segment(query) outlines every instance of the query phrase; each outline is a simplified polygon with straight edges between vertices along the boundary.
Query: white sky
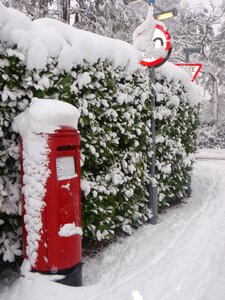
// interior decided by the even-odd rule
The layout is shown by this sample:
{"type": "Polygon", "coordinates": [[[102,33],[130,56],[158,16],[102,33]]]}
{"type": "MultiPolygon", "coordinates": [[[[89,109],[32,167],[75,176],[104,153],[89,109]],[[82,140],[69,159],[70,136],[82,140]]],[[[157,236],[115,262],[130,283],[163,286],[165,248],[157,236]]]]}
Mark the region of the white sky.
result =
{"type": "MultiPolygon", "coordinates": [[[[184,0],[187,2],[193,5],[193,6],[196,5],[201,4],[201,2],[204,6],[209,8],[210,6],[210,0],[184,0]]],[[[212,2],[214,5],[218,5],[222,3],[222,0],[212,0],[212,2]]]]}

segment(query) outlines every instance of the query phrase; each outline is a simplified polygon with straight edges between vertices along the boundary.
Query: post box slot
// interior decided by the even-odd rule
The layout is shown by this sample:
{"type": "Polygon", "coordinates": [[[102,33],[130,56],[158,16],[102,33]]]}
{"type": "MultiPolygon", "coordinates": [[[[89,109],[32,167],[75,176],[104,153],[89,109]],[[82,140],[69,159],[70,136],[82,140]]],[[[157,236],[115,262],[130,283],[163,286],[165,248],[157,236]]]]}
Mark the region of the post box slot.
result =
{"type": "Polygon", "coordinates": [[[75,145],[66,145],[62,146],[58,146],[57,148],[57,151],[61,151],[74,150],[75,149],[75,145]]]}
{"type": "Polygon", "coordinates": [[[75,157],[73,156],[67,156],[63,157],[58,157],[56,160],[57,180],[64,180],[73,178],[77,177],[76,170],[75,161],[75,157]]]}

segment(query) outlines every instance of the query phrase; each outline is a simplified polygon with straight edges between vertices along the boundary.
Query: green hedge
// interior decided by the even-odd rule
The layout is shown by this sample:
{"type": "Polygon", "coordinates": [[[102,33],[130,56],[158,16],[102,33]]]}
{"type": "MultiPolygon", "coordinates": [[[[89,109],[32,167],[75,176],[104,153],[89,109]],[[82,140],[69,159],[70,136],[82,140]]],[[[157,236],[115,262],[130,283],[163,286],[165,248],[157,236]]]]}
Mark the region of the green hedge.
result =
{"type": "Polygon", "coordinates": [[[167,205],[181,199],[185,196],[190,184],[190,179],[193,161],[193,155],[197,149],[197,129],[199,125],[199,105],[190,106],[187,91],[181,82],[175,82],[160,76],[156,85],[157,97],[158,101],[156,103],[156,159],[156,174],[159,190],[159,200],[162,205],[167,205]]]}
{"type": "MultiPolygon", "coordinates": [[[[68,73],[57,70],[56,66],[57,62],[53,60],[41,71],[34,70],[28,71],[23,61],[19,59],[19,50],[6,48],[0,43],[0,75],[2,79],[0,83],[0,134],[2,138],[0,150],[0,254],[4,261],[13,261],[16,255],[21,255],[21,222],[19,142],[19,138],[11,129],[11,123],[15,116],[24,111],[33,97],[59,99],[75,105],[81,112],[79,127],[81,135],[82,187],[82,205],[84,236],[84,241],[91,244],[97,241],[106,241],[123,232],[131,234],[133,229],[147,221],[151,213],[147,207],[149,176],[147,171],[151,153],[151,136],[150,132],[152,84],[149,80],[147,71],[141,70],[131,73],[121,68],[113,68],[109,61],[100,61],[94,65],[86,63],[75,67],[68,73]]],[[[162,76],[157,80],[158,96],[156,112],[157,142],[156,156],[157,162],[157,178],[159,186],[160,201],[165,205],[170,203],[171,199],[184,196],[191,167],[190,154],[195,151],[196,128],[198,121],[197,108],[189,105],[187,97],[187,92],[182,84],[178,82],[170,82],[162,76]]]]}

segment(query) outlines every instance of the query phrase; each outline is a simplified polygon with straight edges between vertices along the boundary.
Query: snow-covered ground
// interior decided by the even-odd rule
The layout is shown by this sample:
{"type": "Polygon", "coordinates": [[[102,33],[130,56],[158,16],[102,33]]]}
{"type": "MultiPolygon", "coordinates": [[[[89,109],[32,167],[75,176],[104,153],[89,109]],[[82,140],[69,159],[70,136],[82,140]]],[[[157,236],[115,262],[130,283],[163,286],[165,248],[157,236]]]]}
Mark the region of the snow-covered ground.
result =
{"type": "Polygon", "coordinates": [[[225,300],[225,294],[225,183],[225,149],[215,152],[206,150],[197,154],[199,159],[195,164],[192,182],[193,192],[192,197],[182,204],[169,210],[161,216],[157,225],[147,225],[141,228],[130,237],[120,240],[104,251],[100,256],[85,262],[84,267],[84,286],[79,288],[66,286],[50,281],[48,276],[29,273],[27,277],[14,278],[14,282],[7,277],[10,273],[5,273],[5,278],[0,277],[0,300],[17,300],[130,300],[225,300]]]}

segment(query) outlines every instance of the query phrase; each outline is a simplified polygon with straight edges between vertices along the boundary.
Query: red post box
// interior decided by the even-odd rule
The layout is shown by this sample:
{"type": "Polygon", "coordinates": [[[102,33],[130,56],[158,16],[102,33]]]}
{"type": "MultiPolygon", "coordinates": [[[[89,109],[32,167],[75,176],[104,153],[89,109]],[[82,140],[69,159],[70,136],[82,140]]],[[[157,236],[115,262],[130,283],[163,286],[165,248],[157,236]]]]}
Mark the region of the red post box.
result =
{"type": "MultiPolygon", "coordinates": [[[[64,278],[57,281],[65,284],[75,286],[82,285],[82,267],[81,263],[82,257],[81,232],[81,200],[80,177],[80,137],[78,131],[71,127],[63,127],[53,134],[48,134],[48,145],[49,149],[48,160],[48,167],[50,171],[50,175],[47,180],[46,187],[46,192],[44,201],[45,205],[41,212],[42,228],[40,232],[41,236],[37,250],[37,258],[35,264],[32,268],[35,271],[56,274],[65,274],[64,278]]],[[[26,252],[27,236],[26,227],[23,224],[23,237],[24,249],[26,252]]]]}

